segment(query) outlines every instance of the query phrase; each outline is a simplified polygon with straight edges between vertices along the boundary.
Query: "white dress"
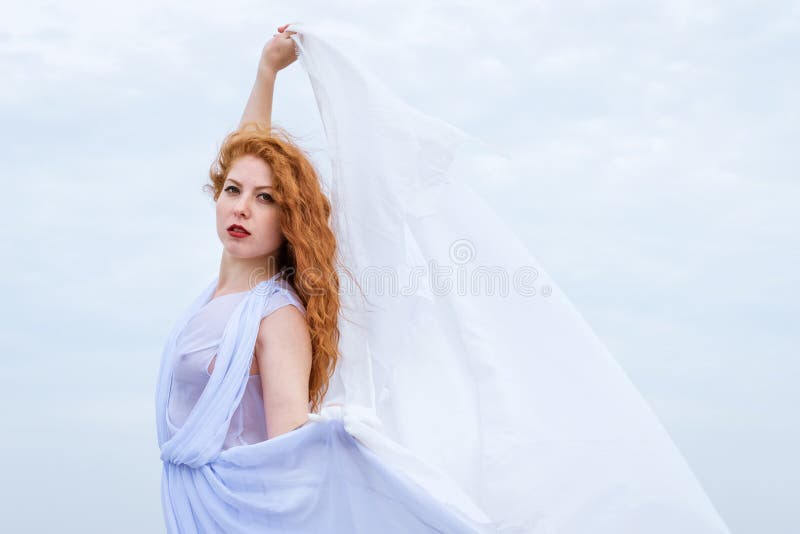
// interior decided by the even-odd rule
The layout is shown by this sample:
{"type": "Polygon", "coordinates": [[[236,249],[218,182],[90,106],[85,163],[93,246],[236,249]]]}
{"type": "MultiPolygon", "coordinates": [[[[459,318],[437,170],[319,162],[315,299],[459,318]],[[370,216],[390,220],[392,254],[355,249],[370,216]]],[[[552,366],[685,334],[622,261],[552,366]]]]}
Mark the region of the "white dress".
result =
{"type": "Polygon", "coordinates": [[[349,418],[313,419],[296,429],[266,440],[257,432],[240,432],[247,422],[235,423],[235,412],[251,418],[264,413],[257,403],[261,396],[249,373],[261,318],[280,306],[297,303],[291,293],[273,277],[242,295],[212,301],[217,281],[213,280],[176,322],[162,354],[156,399],[157,425],[162,464],[161,497],[166,529],[170,534],[221,533],[225,534],[346,532],[351,533],[479,533],[460,516],[459,512],[432,498],[425,489],[398,470],[389,466],[355,438],[349,418]],[[214,370],[205,381],[203,367],[216,350],[214,370]],[[204,331],[206,326],[225,324],[220,337],[204,331]],[[200,387],[194,382],[206,382],[198,398],[183,394],[200,387]],[[216,305],[224,303],[233,308],[228,316],[216,305]],[[184,420],[176,426],[170,417],[185,413],[184,420]],[[252,392],[252,407],[244,409],[248,391],[252,392]]]}
{"type": "MultiPolygon", "coordinates": [[[[177,352],[173,367],[173,384],[168,411],[168,421],[171,435],[185,423],[186,419],[205,388],[211,375],[210,365],[217,352],[224,329],[234,310],[250,292],[244,291],[219,296],[210,300],[192,317],[177,339],[177,352]]],[[[223,451],[233,446],[256,443],[267,439],[265,416],[260,374],[251,374],[240,403],[231,419],[230,427],[222,447],[223,451]]],[[[261,312],[261,319],[283,306],[294,305],[305,315],[305,308],[292,286],[282,277],[275,280],[281,289],[268,302],[267,307],[261,312]]]]}

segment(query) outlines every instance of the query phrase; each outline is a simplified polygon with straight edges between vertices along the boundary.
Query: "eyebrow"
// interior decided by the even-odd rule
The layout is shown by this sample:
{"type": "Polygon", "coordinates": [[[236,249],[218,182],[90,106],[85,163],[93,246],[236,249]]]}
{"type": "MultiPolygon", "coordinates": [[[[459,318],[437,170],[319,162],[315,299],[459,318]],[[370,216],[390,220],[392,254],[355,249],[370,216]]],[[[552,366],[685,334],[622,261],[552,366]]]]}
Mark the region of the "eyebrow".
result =
{"type": "MultiPolygon", "coordinates": [[[[254,188],[257,190],[264,189],[272,189],[272,185],[268,185],[266,186],[262,186],[254,188]]],[[[231,178],[227,178],[227,180],[240,187],[241,187],[241,184],[237,181],[231,178]]]]}

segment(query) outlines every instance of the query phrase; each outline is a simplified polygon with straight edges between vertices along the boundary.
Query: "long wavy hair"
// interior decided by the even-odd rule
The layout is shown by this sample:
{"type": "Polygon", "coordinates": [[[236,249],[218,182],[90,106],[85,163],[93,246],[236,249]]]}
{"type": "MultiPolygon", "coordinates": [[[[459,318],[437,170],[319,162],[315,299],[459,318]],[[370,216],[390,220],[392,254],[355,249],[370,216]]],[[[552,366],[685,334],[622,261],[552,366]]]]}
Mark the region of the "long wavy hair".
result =
{"type": "Polygon", "coordinates": [[[229,170],[236,159],[244,155],[258,156],[270,166],[274,182],[271,194],[280,210],[280,225],[285,241],[279,253],[279,267],[306,307],[306,320],[310,333],[312,349],[312,366],[309,381],[309,402],[311,412],[317,412],[328,389],[329,382],[339,358],[338,347],[340,332],[338,326],[339,302],[339,280],[336,270],[338,252],[334,233],[330,227],[331,204],[322,190],[320,179],[308,156],[284,129],[276,126],[269,128],[258,122],[246,122],[226,136],[210,169],[210,184],[204,185],[204,190],[213,193],[214,202],[218,199],[229,170]]]}

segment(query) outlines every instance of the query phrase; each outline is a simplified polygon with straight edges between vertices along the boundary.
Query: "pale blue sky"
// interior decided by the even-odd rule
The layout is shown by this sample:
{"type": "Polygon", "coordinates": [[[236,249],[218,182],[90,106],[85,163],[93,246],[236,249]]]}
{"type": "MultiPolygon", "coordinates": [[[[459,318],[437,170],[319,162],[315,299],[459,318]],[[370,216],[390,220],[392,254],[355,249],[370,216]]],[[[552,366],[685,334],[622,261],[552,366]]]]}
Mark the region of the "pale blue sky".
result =
{"type": "MultiPolygon", "coordinates": [[[[153,396],[161,347],[177,315],[217,272],[220,247],[215,235],[212,203],[201,190],[218,143],[237,123],[252,83],[261,47],[281,23],[301,21],[323,27],[409,103],[501,148],[517,163],[504,180],[483,184],[482,193],[498,208],[588,320],[659,415],[726,522],[735,533],[800,532],[795,506],[800,482],[798,407],[800,262],[798,162],[800,2],[619,1],[431,2],[195,2],[191,5],[143,0],[132,2],[5,3],[0,28],[0,104],[4,202],[0,232],[4,242],[1,384],[6,427],[0,450],[5,481],[0,509],[9,532],[162,532],[153,396]]],[[[278,74],[274,120],[318,148],[319,126],[311,89],[300,64],[278,74]]]]}

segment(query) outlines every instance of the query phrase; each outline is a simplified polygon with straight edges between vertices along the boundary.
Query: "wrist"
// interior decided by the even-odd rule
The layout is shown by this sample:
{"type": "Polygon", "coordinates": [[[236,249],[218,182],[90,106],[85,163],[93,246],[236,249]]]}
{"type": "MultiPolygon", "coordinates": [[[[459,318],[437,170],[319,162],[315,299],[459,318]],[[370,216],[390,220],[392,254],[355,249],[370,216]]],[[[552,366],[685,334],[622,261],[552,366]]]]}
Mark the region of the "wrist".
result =
{"type": "Polygon", "coordinates": [[[264,62],[260,62],[258,69],[258,76],[269,79],[275,79],[278,71],[274,67],[264,62]]]}

